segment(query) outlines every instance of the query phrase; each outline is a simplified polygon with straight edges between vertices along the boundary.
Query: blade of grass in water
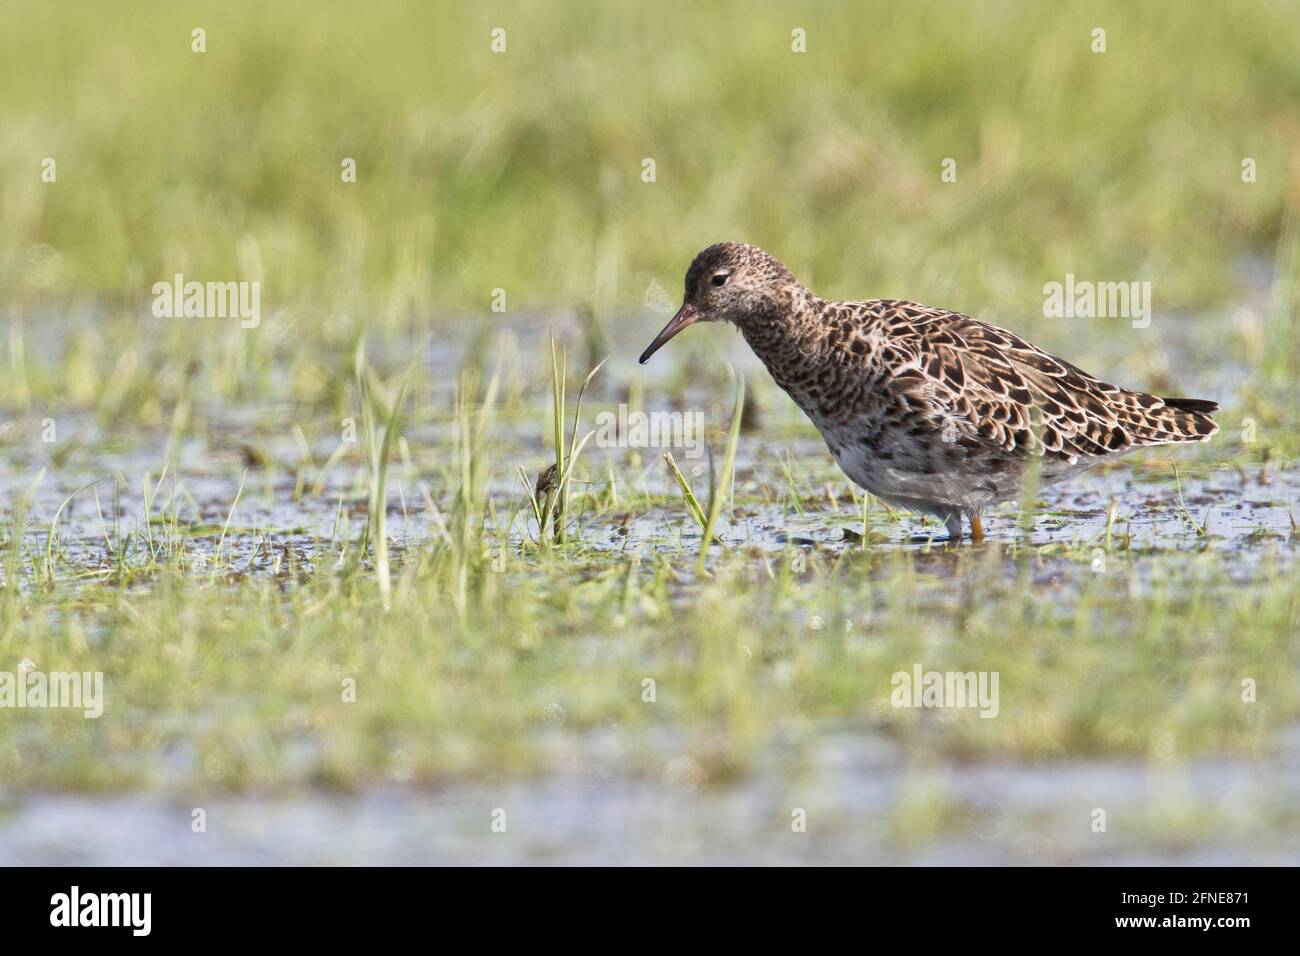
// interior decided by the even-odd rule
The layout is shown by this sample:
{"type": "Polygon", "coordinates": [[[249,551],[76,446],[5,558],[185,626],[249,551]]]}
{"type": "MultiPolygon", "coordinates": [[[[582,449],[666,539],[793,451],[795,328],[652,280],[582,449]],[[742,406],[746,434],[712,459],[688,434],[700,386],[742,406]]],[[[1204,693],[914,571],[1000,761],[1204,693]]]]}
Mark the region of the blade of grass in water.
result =
{"type": "Polygon", "coordinates": [[[703,530],[707,522],[702,508],[689,484],[677,465],[671,453],[664,452],[663,457],[672,475],[676,481],[682,493],[689,512],[703,530]]]}
{"type": "Polygon", "coordinates": [[[588,374],[581,385],[576,405],[571,435],[566,446],[564,430],[564,409],[566,401],[567,360],[563,348],[557,348],[553,333],[550,338],[552,382],[553,437],[555,449],[554,481],[550,483],[541,512],[539,541],[546,542],[548,535],[561,544],[567,539],[567,526],[573,471],[583,448],[595,432],[590,432],[579,440],[578,433],[582,404],[586,389],[607,359],[603,359],[588,374]]]}
{"type": "Polygon", "coordinates": [[[45,572],[47,581],[53,581],[53,551],[59,520],[66,507],[79,493],[106,479],[102,477],[82,485],[65,498],[58,507],[52,519],[46,542],[46,551],[45,572]]]}
{"type": "MultiPolygon", "coordinates": [[[[579,440],[577,435],[583,399],[585,392],[596,374],[608,359],[601,360],[587,375],[580,388],[576,404],[572,431],[569,444],[570,450],[563,467],[559,482],[559,493],[561,505],[560,515],[565,516],[569,513],[570,491],[574,469],[582,450],[595,432],[589,432],[579,440]]],[[[562,521],[560,529],[560,541],[564,541],[567,534],[567,526],[562,521]]]]}
{"type": "Polygon", "coordinates": [[[563,349],[558,349],[552,332],[550,339],[552,378],[553,439],[555,455],[555,481],[547,496],[543,511],[543,522],[539,532],[539,540],[546,541],[549,535],[558,538],[563,519],[559,489],[563,477],[565,457],[564,414],[566,379],[567,372],[566,359],[563,349]]]}
{"type": "Polygon", "coordinates": [[[389,609],[391,590],[391,573],[386,524],[387,496],[386,476],[390,449],[399,429],[406,393],[415,371],[414,361],[404,376],[384,422],[382,438],[379,434],[375,408],[379,401],[376,391],[373,372],[365,362],[363,344],[358,344],[356,371],[361,398],[369,461],[370,496],[366,538],[374,545],[376,573],[383,607],[389,609]]]}
{"type": "Polygon", "coordinates": [[[243,493],[248,472],[246,468],[242,473],[240,483],[223,528],[214,557],[210,580],[215,580],[219,568],[222,551],[227,533],[234,514],[243,493]]]}
{"type": "Polygon", "coordinates": [[[714,538],[714,529],[721,511],[723,502],[730,492],[732,482],[745,396],[745,386],[743,378],[739,378],[737,389],[737,394],[721,473],[713,489],[707,521],[705,523],[697,570],[703,573],[710,544],[714,538]]]}

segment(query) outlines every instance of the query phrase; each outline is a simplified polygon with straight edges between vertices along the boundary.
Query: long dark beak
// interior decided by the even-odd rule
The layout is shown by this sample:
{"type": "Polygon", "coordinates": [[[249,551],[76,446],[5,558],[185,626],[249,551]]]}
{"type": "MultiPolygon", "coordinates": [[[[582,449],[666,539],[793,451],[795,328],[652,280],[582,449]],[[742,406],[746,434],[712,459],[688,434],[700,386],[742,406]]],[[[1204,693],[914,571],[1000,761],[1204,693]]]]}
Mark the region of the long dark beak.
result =
{"type": "Polygon", "coordinates": [[[656,351],[683,329],[695,323],[701,319],[701,313],[693,306],[685,303],[640,356],[639,363],[644,365],[656,351]]]}

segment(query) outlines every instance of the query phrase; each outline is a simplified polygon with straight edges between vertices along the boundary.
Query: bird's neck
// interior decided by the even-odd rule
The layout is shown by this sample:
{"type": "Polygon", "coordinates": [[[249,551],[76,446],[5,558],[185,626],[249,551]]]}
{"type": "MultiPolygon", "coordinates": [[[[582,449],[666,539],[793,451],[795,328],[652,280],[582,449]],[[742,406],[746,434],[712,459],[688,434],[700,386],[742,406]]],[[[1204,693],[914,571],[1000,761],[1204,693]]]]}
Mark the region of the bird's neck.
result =
{"type": "Polygon", "coordinates": [[[816,383],[826,376],[826,334],[823,329],[822,312],[823,301],[804,288],[789,296],[788,302],[776,303],[739,321],[741,333],[775,380],[803,410],[810,411],[815,404],[816,383]]]}
{"type": "Polygon", "coordinates": [[[750,347],[779,381],[781,377],[776,374],[776,368],[793,368],[813,364],[820,349],[816,347],[823,336],[820,305],[824,302],[803,287],[795,287],[775,299],[765,302],[742,317],[736,323],[750,347]]]}

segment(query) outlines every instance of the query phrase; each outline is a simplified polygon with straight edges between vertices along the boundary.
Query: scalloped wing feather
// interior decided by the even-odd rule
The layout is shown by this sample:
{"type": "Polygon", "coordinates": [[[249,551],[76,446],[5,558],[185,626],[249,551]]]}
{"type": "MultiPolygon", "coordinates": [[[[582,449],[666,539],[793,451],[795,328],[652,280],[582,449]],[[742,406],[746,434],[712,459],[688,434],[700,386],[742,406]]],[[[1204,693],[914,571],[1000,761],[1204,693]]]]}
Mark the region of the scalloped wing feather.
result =
{"type": "Polygon", "coordinates": [[[1032,454],[1073,466],[1082,458],[1101,459],[1144,445],[1207,440],[1218,428],[1207,415],[1218,406],[1194,400],[1169,400],[1115,386],[1047,353],[1013,333],[962,314],[895,300],[872,303],[883,324],[887,343],[881,360],[897,369],[909,365],[919,374],[895,375],[895,384],[913,409],[928,401],[929,425],[935,429],[956,428],[961,444],[1002,457],[1023,459],[1032,454]]]}

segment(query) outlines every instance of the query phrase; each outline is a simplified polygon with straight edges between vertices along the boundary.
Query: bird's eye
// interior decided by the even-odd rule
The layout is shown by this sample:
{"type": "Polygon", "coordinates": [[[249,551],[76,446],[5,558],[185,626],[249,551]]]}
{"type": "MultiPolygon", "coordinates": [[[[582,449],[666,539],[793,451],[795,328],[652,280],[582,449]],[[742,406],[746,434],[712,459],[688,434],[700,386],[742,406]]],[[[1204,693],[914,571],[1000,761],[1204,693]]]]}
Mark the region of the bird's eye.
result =
{"type": "Polygon", "coordinates": [[[730,275],[728,272],[720,272],[712,276],[711,283],[714,287],[721,287],[726,283],[730,275]]]}

